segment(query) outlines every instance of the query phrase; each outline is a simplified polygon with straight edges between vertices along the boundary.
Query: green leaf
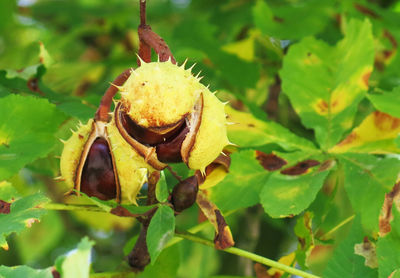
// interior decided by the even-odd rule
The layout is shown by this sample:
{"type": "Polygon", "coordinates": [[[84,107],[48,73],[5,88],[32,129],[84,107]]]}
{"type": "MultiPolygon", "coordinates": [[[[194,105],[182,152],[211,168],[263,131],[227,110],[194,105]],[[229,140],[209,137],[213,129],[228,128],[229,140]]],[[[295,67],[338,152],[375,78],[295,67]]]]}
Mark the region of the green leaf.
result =
{"type": "Polygon", "coordinates": [[[323,278],[338,278],[349,277],[356,278],[360,277],[367,278],[377,278],[377,270],[365,266],[365,259],[361,256],[354,254],[354,246],[359,243],[363,241],[365,234],[362,228],[359,217],[356,217],[353,224],[350,232],[346,239],[341,242],[335,250],[332,257],[331,257],[323,274],[323,278]]]}
{"type": "Polygon", "coordinates": [[[110,212],[113,208],[120,206],[128,210],[130,213],[135,214],[141,214],[145,213],[156,206],[157,205],[141,206],[125,204],[120,204],[118,203],[114,200],[102,200],[96,197],[90,197],[84,193],[83,192],[79,192],[79,193],[82,197],[82,198],[86,199],[91,203],[102,209],[106,212],[110,212]]]}
{"type": "Polygon", "coordinates": [[[295,176],[289,175],[284,175],[277,172],[273,173],[264,186],[260,194],[260,201],[263,206],[266,213],[275,218],[280,217],[285,217],[299,214],[308,207],[315,198],[329,172],[330,171],[320,171],[316,169],[310,173],[295,176]]]}
{"type": "Polygon", "coordinates": [[[393,206],[392,210],[394,219],[391,223],[391,230],[388,234],[383,237],[379,238],[377,244],[377,252],[379,267],[379,278],[389,277],[394,271],[399,268],[400,264],[400,213],[396,206],[393,206]]]}
{"type": "Polygon", "coordinates": [[[58,258],[56,262],[56,268],[60,273],[62,278],[77,278],[75,277],[84,278],[89,278],[90,267],[91,261],[91,250],[94,242],[89,240],[87,237],[84,237],[78,245],[76,249],[72,250],[64,256],[58,258]]]}
{"type": "Polygon", "coordinates": [[[225,81],[239,88],[245,88],[254,87],[259,79],[260,71],[260,67],[258,63],[244,61],[235,55],[227,53],[221,49],[222,45],[218,45],[218,41],[214,37],[216,26],[212,24],[208,18],[204,17],[189,17],[188,20],[183,21],[174,28],[175,38],[175,43],[179,42],[184,46],[186,46],[198,51],[201,49],[204,54],[208,57],[211,62],[206,65],[211,66],[221,81],[225,81]],[[203,39],[198,40],[199,36],[203,39]]]}
{"type": "Polygon", "coordinates": [[[35,222],[39,220],[40,218],[46,211],[42,209],[37,208],[37,206],[48,202],[49,200],[45,195],[41,193],[31,195],[18,199],[11,203],[10,212],[9,214],[0,214],[0,246],[8,250],[8,246],[6,240],[6,236],[14,232],[20,232],[26,228],[31,226],[35,222]]]}
{"type": "Polygon", "coordinates": [[[151,264],[154,264],[163,248],[174,235],[175,227],[175,219],[174,212],[169,206],[161,205],[156,212],[152,218],[148,228],[146,240],[148,249],[151,259],[151,264]]]}
{"type": "Polygon", "coordinates": [[[231,210],[251,206],[257,204],[259,201],[259,193],[261,189],[266,182],[271,172],[266,171],[255,158],[255,151],[250,150],[233,153],[231,156],[231,164],[229,173],[226,176],[223,181],[208,190],[209,196],[212,202],[213,202],[223,211],[231,210]]]}
{"type": "Polygon", "coordinates": [[[254,24],[264,33],[275,38],[286,39],[299,39],[309,35],[315,34],[321,31],[325,26],[330,16],[334,11],[332,5],[332,1],[321,1],[317,0],[305,1],[297,1],[291,5],[286,4],[284,5],[280,4],[273,6],[273,2],[271,2],[271,7],[267,5],[266,1],[258,0],[253,9],[253,14],[254,24]]]}
{"type": "Polygon", "coordinates": [[[267,122],[256,119],[252,114],[238,111],[226,105],[226,111],[228,116],[227,121],[233,123],[228,126],[228,136],[231,142],[240,146],[241,147],[255,147],[267,144],[274,143],[279,145],[286,150],[295,150],[297,149],[306,150],[310,152],[316,152],[317,150],[313,143],[304,138],[298,136],[294,134],[287,129],[277,123],[270,121],[267,122]]]}
{"type": "Polygon", "coordinates": [[[335,46],[331,46],[324,42],[310,37],[305,38],[299,43],[291,47],[283,62],[283,67],[280,73],[282,80],[282,89],[288,96],[295,110],[299,115],[304,125],[315,130],[316,138],[322,149],[327,149],[338,142],[346,130],[350,128],[358,105],[368,87],[368,79],[373,67],[374,55],[374,43],[370,23],[367,19],[363,22],[356,20],[351,20],[346,24],[345,37],[335,46]]]}
{"type": "Polygon", "coordinates": [[[70,98],[58,104],[57,107],[58,109],[66,114],[77,118],[83,121],[87,121],[88,119],[92,118],[95,112],[95,109],[83,103],[83,101],[78,99],[70,98]]]}
{"type": "Polygon", "coordinates": [[[162,250],[162,251],[156,261],[157,262],[146,267],[144,271],[137,276],[143,278],[163,277],[164,278],[175,278],[180,264],[180,256],[181,254],[179,246],[175,245],[162,250]]]}
{"type": "Polygon", "coordinates": [[[60,241],[64,236],[64,228],[62,220],[60,216],[57,212],[53,211],[50,211],[41,218],[40,222],[34,225],[29,229],[23,230],[15,240],[16,240],[18,252],[21,259],[24,264],[30,264],[41,259],[45,256],[49,254],[60,241]]]}
{"type": "Polygon", "coordinates": [[[56,108],[46,100],[33,97],[14,95],[10,95],[0,99],[0,118],[2,119],[0,123],[0,180],[7,179],[16,173],[27,164],[48,154],[54,146],[56,139],[53,135],[56,131],[59,125],[65,118],[56,108]]]}
{"type": "Polygon", "coordinates": [[[384,91],[383,93],[377,94],[367,94],[368,98],[375,107],[377,109],[380,111],[387,113],[394,117],[400,118],[400,86],[395,88],[391,91],[384,91]]]}
{"type": "Polygon", "coordinates": [[[160,176],[160,178],[156,186],[156,192],[155,190],[157,200],[162,203],[167,201],[169,195],[168,188],[164,171],[161,171],[160,176]]]}
{"type": "Polygon", "coordinates": [[[0,200],[7,201],[5,202],[9,202],[11,201],[17,197],[20,197],[17,191],[14,186],[13,187],[11,183],[5,181],[1,181],[3,182],[0,182],[0,200]]]}
{"type": "Polygon", "coordinates": [[[43,269],[34,269],[24,265],[22,266],[13,266],[15,267],[0,266],[0,277],[9,278],[20,278],[24,277],[35,278],[53,278],[52,272],[51,268],[43,269]]]}
{"type": "Polygon", "coordinates": [[[379,225],[379,216],[385,197],[385,193],[389,192],[395,184],[400,168],[400,160],[393,158],[388,158],[382,159],[372,155],[358,154],[338,155],[339,160],[343,167],[345,176],[345,188],[354,210],[361,216],[361,223],[366,230],[378,231],[379,225]]]}

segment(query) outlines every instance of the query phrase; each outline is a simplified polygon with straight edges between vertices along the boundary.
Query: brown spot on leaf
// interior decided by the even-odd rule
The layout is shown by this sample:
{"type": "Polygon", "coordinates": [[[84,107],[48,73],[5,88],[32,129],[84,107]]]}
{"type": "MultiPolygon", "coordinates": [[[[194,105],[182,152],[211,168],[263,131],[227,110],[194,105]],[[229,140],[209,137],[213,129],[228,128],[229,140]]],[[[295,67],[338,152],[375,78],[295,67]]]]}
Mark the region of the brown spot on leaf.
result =
{"type": "Polygon", "coordinates": [[[362,80],[366,87],[370,86],[369,85],[369,80],[371,73],[371,71],[368,72],[362,75],[362,80]]]}
{"type": "Polygon", "coordinates": [[[259,162],[263,168],[269,171],[273,171],[277,170],[281,168],[288,163],[283,159],[279,157],[274,154],[267,154],[263,152],[259,151],[256,150],[256,158],[259,162]]]}
{"type": "Polygon", "coordinates": [[[293,166],[281,171],[280,173],[286,175],[299,175],[305,173],[310,168],[316,166],[320,164],[321,163],[315,160],[306,160],[301,162],[300,162],[293,166]]]}
{"type": "Polygon", "coordinates": [[[328,160],[324,161],[321,165],[318,170],[321,172],[326,170],[330,168],[334,163],[334,161],[332,160],[328,160]]]}
{"type": "Polygon", "coordinates": [[[84,136],[80,134],[78,134],[79,139],[82,139],[80,140],[84,139],[84,136]]]}
{"type": "Polygon", "coordinates": [[[357,3],[354,4],[355,9],[362,13],[363,14],[371,17],[375,19],[378,19],[382,17],[379,15],[374,11],[370,9],[369,8],[357,3]]]}
{"type": "Polygon", "coordinates": [[[394,185],[393,189],[389,193],[385,194],[385,198],[379,218],[379,233],[381,237],[385,235],[391,231],[391,227],[390,223],[393,219],[392,210],[393,203],[395,200],[400,198],[400,182],[399,182],[394,185]]]}
{"type": "Polygon", "coordinates": [[[207,217],[206,216],[201,209],[200,209],[198,213],[198,223],[203,223],[201,222],[207,221],[207,217]]]}
{"type": "Polygon", "coordinates": [[[283,23],[284,21],[284,19],[280,17],[275,16],[274,15],[273,20],[279,23],[283,23]]]}
{"type": "Polygon", "coordinates": [[[340,146],[346,145],[351,143],[359,137],[355,132],[350,133],[343,141],[342,141],[337,145],[340,146]]]}
{"type": "Polygon", "coordinates": [[[53,278],[61,278],[61,276],[59,272],[53,267],[52,271],[51,271],[53,278]]]}
{"type": "Polygon", "coordinates": [[[273,276],[269,275],[266,267],[259,263],[255,263],[254,266],[254,270],[257,278],[279,278],[281,275],[278,273],[277,273],[273,276]]]}
{"type": "Polygon", "coordinates": [[[396,118],[391,116],[390,115],[379,111],[375,111],[373,115],[374,115],[374,122],[377,128],[382,131],[388,131],[396,129],[400,126],[400,118],[396,118]]]}
{"type": "Polygon", "coordinates": [[[323,114],[327,113],[328,111],[328,107],[329,109],[328,103],[324,100],[321,99],[317,104],[317,106],[319,110],[320,113],[323,114]]]}
{"type": "Polygon", "coordinates": [[[255,125],[250,123],[249,125],[248,123],[248,127],[252,127],[251,128],[255,127],[255,125]]]}
{"type": "Polygon", "coordinates": [[[393,48],[397,48],[398,44],[397,41],[393,35],[386,29],[385,28],[383,36],[387,38],[391,43],[393,48]]]}
{"type": "Polygon", "coordinates": [[[118,206],[116,207],[112,209],[111,209],[110,213],[111,213],[118,216],[127,217],[134,217],[138,216],[131,213],[125,208],[121,206],[118,206]]]}
{"type": "Polygon", "coordinates": [[[142,214],[134,214],[130,212],[129,211],[129,210],[121,206],[114,207],[116,208],[111,209],[110,213],[111,213],[118,216],[125,217],[134,217],[147,216],[151,215],[155,212],[157,208],[155,207],[150,209],[146,212],[142,214]]]}
{"type": "Polygon", "coordinates": [[[0,214],[8,214],[10,213],[10,209],[11,203],[6,202],[2,200],[0,200],[0,214]]]}
{"type": "Polygon", "coordinates": [[[34,223],[39,222],[39,220],[34,218],[28,218],[30,219],[26,219],[25,222],[26,227],[31,228],[34,223]]]}
{"type": "Polygon", "coordinates": [[[39,86],[39,82],[38,78],[34,77],[32,78],[30,78],[27,82],[27,87],[32,91],[37,93],[42,96],[46,96],[45,95],[40,89],[39,86]]]}
{"type": "Polygon", "coordinates": [[[229,228],[224,218],[218,209],[214,210],[215,213],[218,229],[215,236],[214,240],[215,248],[220,250],[228,248],[233,246],[234,244],[233,238],[229,228]]]}
{"type": "Polygon", "coordinates": [[[354,253],[361,256],[365,258],[365,265],[371,268],[377,268],[378,266],[378,261],[376,251],[376,245],[367,238],[369,237],[364,237],[363,243],[357,244],[355,244],[354,249],[354,253]]]}

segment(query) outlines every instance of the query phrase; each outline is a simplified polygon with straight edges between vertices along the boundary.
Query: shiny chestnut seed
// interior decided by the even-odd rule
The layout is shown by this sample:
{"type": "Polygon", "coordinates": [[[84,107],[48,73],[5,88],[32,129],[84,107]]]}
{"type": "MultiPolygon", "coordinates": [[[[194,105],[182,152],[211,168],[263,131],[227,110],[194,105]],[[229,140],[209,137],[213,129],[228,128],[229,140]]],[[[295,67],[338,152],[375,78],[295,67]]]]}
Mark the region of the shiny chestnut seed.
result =
{"type": "Polygon", "coordinates": [[[189,131],[189,128],[185,125],[184,125],[179,134],[163,143],[157,145],[156,147],[156,151],[158,159],[162,162],[167,163],[178,163],[183,161],[182,159],[181,150],[182,144],[186,136],[189,131]]]}
{"type": "Polygon", "coordinates": [[[125,113],[121,113],[121,118],[122,124],[126,130],[129,135],[136,139],[140,143],[152,146],[162,143],[169,139],[174,137],[180,132],[182,127],[184,124],[184,119],[180,120],[179,122],[167,127],[159,128],[145,128],[137,124],[125,113]]]}
{"type": "Polygon", "coordinates": [[[103,138],[97,138],[93,143],[88,154],[83,168],[81,180],[81,191],[89,196],[93,196],[103,200],[108,200],[116,198],[117,190],[111,154],[107,141],[103,138]]]}
{"type": "Polygon", "coordinates": [[[198,182],[196,177],[194,176],[188,178],[177,184],[174,188],[172,192],[171,201],[173,205],[176,212],[180,212],[190,207],[195,203],[197,195],[198,189],[198,182]]]}

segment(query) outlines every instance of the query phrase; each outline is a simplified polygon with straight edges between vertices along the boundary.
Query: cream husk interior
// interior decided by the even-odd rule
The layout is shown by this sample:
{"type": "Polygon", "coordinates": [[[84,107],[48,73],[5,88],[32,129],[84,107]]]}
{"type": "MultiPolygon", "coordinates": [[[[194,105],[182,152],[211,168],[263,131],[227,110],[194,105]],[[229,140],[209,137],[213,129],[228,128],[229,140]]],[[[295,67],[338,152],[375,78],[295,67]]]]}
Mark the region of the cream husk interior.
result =
{"type": "MultiPolygon", "coordinates": [[[[118,178],[120,189],[120,195],[121,203],[137,204],[136,198],[143,184],[147,182],[148,174],[155,171],[151,166],[147,164],[141,156],[123,139],[115,125],[114,120],[106,126],[106,135],[110,145],[110,152],[112,152],[116,170],[116,174],[118,178]]],[[[71,188],[75,188],[75,177],[85,145],[87,142],[92,131],[93,123],[92,118],[88,123],[79,127],[65,143],[60,162],[61,173],[66,182],[71,188]]],[[[106,124],[101,122],[100,125],[106,124]]]]}
{"type": "Polygon", "coordinates": [[[66,183],[72,188],[74,188],[76,170],[80,162],[82,152],[91,132],[93,124],[93,120],[91,118],[87,123],[78,127],[77,131],[73,132],[72,136],[64,143],[64,148],[61,157],[60,162],[60,166],[61,174],[66,183]]]}
{"type": "Polygon", "coordinates": [[[143,184],[147,182],[149,174],[155,171],[149,164],[145,162],[144,158],[139,155],[124,139],[120,134],[116,126],[113,118],[111,122],[106,127],[111,145],[120,185],[121,195],[121,203],[132,203],[137,205],[136,198],[143,184]]]}

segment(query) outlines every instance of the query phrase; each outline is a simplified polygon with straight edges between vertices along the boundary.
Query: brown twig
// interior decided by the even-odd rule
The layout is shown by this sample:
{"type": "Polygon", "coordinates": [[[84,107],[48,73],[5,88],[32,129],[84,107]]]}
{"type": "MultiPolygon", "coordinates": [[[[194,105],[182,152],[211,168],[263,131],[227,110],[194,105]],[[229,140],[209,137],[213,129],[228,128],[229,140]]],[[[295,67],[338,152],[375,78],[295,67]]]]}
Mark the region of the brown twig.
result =
{"type": "Polygon", "coordinates": [[[166,168],[179,182],[182,182],[182,177],[181,177],[168,165],[166,168]]]}
{"type": "Polygon", "coordinates": [[[102,98],[98,109],[96,112],[95,116],[95,120],[100,121],[108,122],[110,109],[112,103],[113,97],[117,94],[118,90],[117,86],[122,86],[129,77],[132,69],[127,69],[122,73],[112,82],[110,86],[107,90],[102,98]]]}
{"type": "Polygon", "coordinates": [[[146,26],[146,0],[140,0],[140,25],[144,26],[145,24],[146,26]]]}
{"type": "MultiPolygon", "coordinates": [[[[164,62],[169,60],[170,58],[172,63],[176,64],[176,61],[171,52],[168,46],[162,38],[154,32],[152,31],[150,26],[148,25],[139,25],[138,32],[141,45],[148,46],[152,47],[157,54],[158,54],[160,62],[164,62]]],[[[145,60],[149,57],[142,56],[140,51],[139,50],[139,54],[143,61],[148,62],[145,60]]],[[[146,54],[148,54],[146,49],[143,49],[142,52],[146,54]]],[[[150,59],[147,60],[150,61],[150,59]]]]}

